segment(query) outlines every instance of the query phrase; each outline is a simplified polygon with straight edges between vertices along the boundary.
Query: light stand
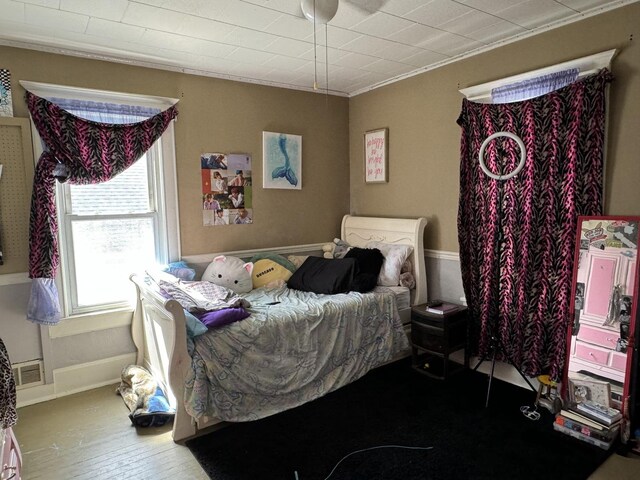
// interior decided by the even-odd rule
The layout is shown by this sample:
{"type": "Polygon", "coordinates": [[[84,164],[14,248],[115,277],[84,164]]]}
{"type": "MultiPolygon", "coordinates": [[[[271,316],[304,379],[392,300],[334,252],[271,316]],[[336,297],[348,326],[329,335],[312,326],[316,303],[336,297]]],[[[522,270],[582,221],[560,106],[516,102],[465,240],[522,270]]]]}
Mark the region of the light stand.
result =
{"type": "MultiPolygon", "coordinates": [[[[501,246],[503,241],[502,223],[503,181],[509,180],[521,171],[527,158],[524,144],[518,135],[508,132],[498,132],[486,138],[480,149],[479,156],[480,167],[485,174],[497,182],[498,196],[498,203],[496,224],[497,224],[495,239],[494,253],[498,272],[500,269],[501,246]],[[519,145],[521,153],[519,164],[513,171],[505,175],[496,175],[487,168],[484,159],[484,151],[488,143],[498,137],[507,137],[513,139],[519,145]]],[[[514,367],[520,375],[535,393],[536,390],[520,368],[516,366],[507,352],[497,332],[500,307],[500,277],[498,278],[492,299],[492,308],[489,328],[490,332],[489,351],[491,355],[491,365],[485,407],[488,407],[492,382],[494,376],[497,352],[500,352],[510,365],[514,367]]],[[[487,352],[480,359],[473,369],[474,373],[487,358],[487,352]]]]}

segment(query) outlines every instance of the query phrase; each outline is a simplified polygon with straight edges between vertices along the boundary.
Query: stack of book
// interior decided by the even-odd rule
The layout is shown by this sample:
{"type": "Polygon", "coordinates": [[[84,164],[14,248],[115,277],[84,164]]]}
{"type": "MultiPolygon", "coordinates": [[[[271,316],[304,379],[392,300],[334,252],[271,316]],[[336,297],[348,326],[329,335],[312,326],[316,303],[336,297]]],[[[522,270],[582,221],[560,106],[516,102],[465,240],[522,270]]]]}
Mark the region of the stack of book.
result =
{"type": "Polygon", "coordinates": [[[591,401],[583,401],[583,402],[572,404],[566,409],[561,410],[556,417],[554,424],[554,429],[561,432],[604,449],[609,449],[619,434],[622,415],[620,411],[615,409],[598,404],[591,401]]]}

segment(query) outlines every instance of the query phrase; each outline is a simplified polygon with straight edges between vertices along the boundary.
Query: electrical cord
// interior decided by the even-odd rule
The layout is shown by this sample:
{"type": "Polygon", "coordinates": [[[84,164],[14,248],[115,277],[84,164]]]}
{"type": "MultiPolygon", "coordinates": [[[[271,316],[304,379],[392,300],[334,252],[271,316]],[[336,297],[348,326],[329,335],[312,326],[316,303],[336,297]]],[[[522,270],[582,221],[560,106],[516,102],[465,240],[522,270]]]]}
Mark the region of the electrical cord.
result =
{"type": "MultiPolygon", "coordinates": [[[[340,464],[347,458],[355,454],[378,449],[387,448],[397,448],[413,450],[429,450],[435,447],[417,447],[397,445],[382,445],[380,446],[371,447],[354,451],[346,455],[341,459],[337,463],[334,467],[329,474],[324,480],[328,480],[333,474],[340,464]]],[[[298,472],[295,470],[295,480],[299,480],[298,472]]]]}

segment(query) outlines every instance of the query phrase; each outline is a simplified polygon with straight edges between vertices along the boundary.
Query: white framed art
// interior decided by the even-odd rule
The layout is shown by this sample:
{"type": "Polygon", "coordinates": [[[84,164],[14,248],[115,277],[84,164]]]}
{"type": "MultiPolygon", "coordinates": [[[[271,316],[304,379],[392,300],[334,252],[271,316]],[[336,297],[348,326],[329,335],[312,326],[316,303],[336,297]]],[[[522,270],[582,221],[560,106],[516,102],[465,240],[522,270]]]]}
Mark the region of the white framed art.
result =
{"type": "Polygon", "coordinates": [[[263,188],[280,189],[295,189],[300,190],[302,187],[301,177],[302,171],[302,137],[303,136],[263,131],[263,188]]]}
{"type": "Polygon", "coordinates": [[[388,182],[388,128],[374,130],[365,132],[364,139],[364,153],[365,183],[384,183],[388,182]]]}

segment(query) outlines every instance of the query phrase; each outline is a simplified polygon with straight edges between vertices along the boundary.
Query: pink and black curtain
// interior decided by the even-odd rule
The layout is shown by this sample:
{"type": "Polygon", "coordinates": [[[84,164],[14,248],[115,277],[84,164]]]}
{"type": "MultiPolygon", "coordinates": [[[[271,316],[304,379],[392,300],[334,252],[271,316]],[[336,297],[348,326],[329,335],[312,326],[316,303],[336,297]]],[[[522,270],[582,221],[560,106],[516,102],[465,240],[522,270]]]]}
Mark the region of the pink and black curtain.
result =
{"type": "MultiPolygon", "coordinates": [[[[477,355],[488,354],[491,334],[497,335],[505,349],[506,358],[530,377],[546,372],[556,379],[561,377],[564,364],[570,303],[577,216],[602,214],[605,119],[605,86],[612,79],[607,69],[552,92],[530,100],[504,104],[480,104],[464,100],[458,123],[462,128],[458,231],[463,284],[470,311],[477,355]],[[509,132],[518,135],[526,145],[526,161],[520,173],[508,180],[493,180],[482,172],[478,158],[481,145],[487,137],[498,132],[509,132]]],[[[513,139],[498,137],[487,144],[484,155],[487,168],[496,174],[512,172],[520,162],[520,149],[513,139]]]]}
{"type": "Polygon", "coordinates": [[[66,181],[75,184],[103,183],[125,170],[144,154],[163,133],[177,114],[178,109],[174,106],[141,122],[125,124],[109,124],[90,121],[71,114],[54,103],[27,92],[26,99],[31,116],[45,147],[36,167],[30,212],[29,265],[29,276],[33,280],[27,315],[28,319],[37,323],[52,325],[60,320],[60,311],[57,291],[54,281],[59,263],[58,242],[58,227],[55,203],[55,180],[66,181]]]}

